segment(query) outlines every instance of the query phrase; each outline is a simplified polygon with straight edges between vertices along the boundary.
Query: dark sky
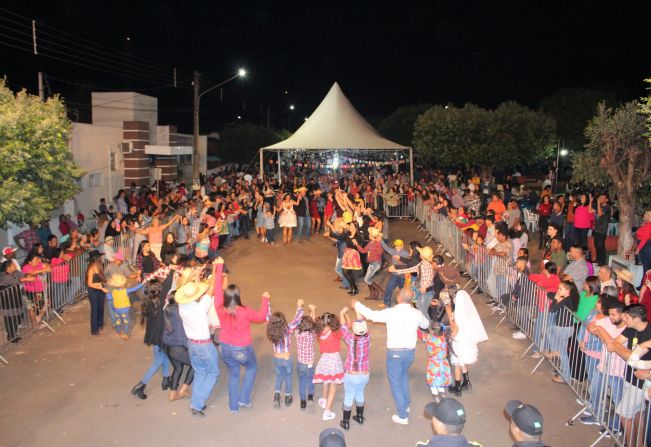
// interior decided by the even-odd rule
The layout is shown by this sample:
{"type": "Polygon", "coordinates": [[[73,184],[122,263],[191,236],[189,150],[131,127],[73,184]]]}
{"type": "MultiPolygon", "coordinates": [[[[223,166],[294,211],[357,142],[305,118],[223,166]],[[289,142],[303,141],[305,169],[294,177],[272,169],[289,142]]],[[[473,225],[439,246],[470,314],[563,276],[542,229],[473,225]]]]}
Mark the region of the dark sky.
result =
{"type": "MultiPolygon", "coordinates": [[[[82,63],[89,53],[104,62],[103,69],[114,73],[97,71],[0,45],[1,73],[7,75],[12,88],[36,89],[37,70],[45,71],[51,91],[61,93],[82,118],[87,116],[90,86],[131,89],[159,97],[161,124],[178,124],[182,131],[191,131],[192,91],[188,88],[160,88],[171,81],[172,66],[187,76],[195,69],[205,75],[205,83],[221,82],[243,65],[250,72],[246,79],[234,81],[224,88],[224,102],[219,102],[219,91],[205,96],[202,105],[202,130],[218,129],[240,115],[253,122],[262,122],[267,104],[275,115],[295,103],[296,111],[279,114],[273,124],[296,127],[313,110],[336,79],[360,112],[374,123],[401,105],[451,102],[458,105],[471,101],[490,108],[509,98],[534,107],[541,99],[564,86],[615,89],[623,100],[644,94],[643,78],[651,76],[651,35],[648,25],[651,2],[435,1],[416,2],[398,1],[304,1],[300,2],[119,0],[105,2],[64,0],[52,2],[4,2],[3,7],[46,25],[42,46],[50,39],[50,55],[82,63]],[[127,69],[149,79],[133,80],[120,75],[127,69]],[[132,55],[140,65],[130,67],[122,51],[132,55]],[[104,46],[100,49],[79,37],[104,46]]],[[[0,11],[0,41],[31,49],[30,21],[0,11]]]]}

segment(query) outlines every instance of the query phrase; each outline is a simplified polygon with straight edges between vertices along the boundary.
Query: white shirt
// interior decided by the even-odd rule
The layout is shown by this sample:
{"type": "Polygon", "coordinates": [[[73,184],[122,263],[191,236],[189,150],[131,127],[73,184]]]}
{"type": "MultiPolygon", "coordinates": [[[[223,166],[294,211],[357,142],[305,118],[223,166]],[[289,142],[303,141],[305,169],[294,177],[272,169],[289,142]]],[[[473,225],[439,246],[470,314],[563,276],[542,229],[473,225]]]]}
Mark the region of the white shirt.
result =
{"type": "Polygon", "coordinates": [[[604,288],[608,286],[617,287],[615,282],[612,278],[605,282],[600,282],[600,292],[603,292],[604,288]]]}
{"type": "Polygon", "coordinates": [[[205,294],[200,300],[189,303],[179,305],[179,314],[182,320],[185,332],[188,339],[195,340],[206,340],[211,338],[210,334],[208,312],[213,298],[205,294]]]}
{"type": "Polygon", "coordinates": [[[371,310],[360,302],[356,302],[354,309],[367,319],[379,323],[386,323],[387,329],[387,349],[415,349],[417,342],[417,328],[426,329],[429,327],[429,320],[418,310],[409,304],[405,303],[398,304],[394,307],[381,310],[371,310]]]}

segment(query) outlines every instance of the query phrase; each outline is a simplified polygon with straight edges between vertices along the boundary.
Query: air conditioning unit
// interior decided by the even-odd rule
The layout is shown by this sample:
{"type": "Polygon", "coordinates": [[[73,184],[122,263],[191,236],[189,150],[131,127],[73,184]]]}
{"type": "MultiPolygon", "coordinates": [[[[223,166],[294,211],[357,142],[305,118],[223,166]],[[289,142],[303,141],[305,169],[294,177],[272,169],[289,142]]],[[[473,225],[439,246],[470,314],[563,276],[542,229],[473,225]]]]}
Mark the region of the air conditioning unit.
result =
{"type": "Polygon", "coordinates": [[[125,154],[129,154],[132,152],[133,146],[133,142],[121,142],[123,143],[119,143],[119,149],[120,153],[125,154]]]}

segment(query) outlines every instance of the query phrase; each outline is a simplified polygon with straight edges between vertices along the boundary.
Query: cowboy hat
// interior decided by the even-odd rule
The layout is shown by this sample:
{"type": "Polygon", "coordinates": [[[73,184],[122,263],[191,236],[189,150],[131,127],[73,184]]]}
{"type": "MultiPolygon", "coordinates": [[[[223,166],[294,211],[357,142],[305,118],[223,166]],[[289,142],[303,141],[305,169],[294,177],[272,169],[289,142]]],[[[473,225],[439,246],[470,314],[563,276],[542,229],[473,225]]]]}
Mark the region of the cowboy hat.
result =
{"type": "Polygon", "coordinates": [[[195,282],[190,283],[186,284],[177,290],[175,294],[175,299],[176,303],[180,305],[189,303],[195,301],[199,298],[206,292],[208,288],[208,284],[195,282]]]}
{"type": "Polygon", "coordinates": [[[108,285],[114,288],[120,289],[126,286],[127,280],[125,276],[121,274],[113,274],[107,281],[107,285],[108,285]]]}
{"type": "Polygon", "coordinates": [[[192,186],[192,190],[195,191],[197,191],[201,189],[201,186],[198,184],[193,184],[192,186]]]}
{"type": "Polygon", "coordinates": [[[428,246],[426,246],[422,248],[420,247],[416,247],[422,258],[426,260],[431,262],[434,255],[432,248],[428,246]]]}
{"type": "Polygon", "coordinates": [[[382,232],[378,229],[375,227],[369,227],[369,230],[368,230],[370,238],[377,238],[382,236],[382,232]]]}
{"type": "Polygon", "coordinates": [[[355,335],[362,335],[367,334],[368,330],[367,324],[365,320],[357,320],[353,322],[352,326],[352,330],[355,335]]]}
{"type": "Polygon", "coordinates": [[[628,283],[632,285],[634,285],[634,277],[633,273],[628,270],[624,269],[622,269],[616,268],[618,269],[613,269],[616,274],[618,279],[619,279],[628,283]]]}
{"type": "Polygon", "coordinates": [[[92,250],[91,252],[90,250],[88,257],[89,261],[92,261],[97,259],[105,255],[97,250],[92,250]]]}
{"type": "Polygon", "coordinates": [[[455,285],[461,280],[461,276],[457,270],[453,267],[445,265],[438,268],[437,271],[441,280],[446,286],[455,285]]]}

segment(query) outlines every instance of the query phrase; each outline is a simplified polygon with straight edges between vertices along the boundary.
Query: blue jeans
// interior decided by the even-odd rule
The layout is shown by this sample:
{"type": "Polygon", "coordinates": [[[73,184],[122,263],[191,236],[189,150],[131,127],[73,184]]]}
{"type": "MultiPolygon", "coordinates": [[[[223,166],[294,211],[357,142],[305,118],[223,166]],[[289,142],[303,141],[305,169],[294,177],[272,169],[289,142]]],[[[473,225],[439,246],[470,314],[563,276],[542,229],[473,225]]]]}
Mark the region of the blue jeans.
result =
{"type": "Polygon", "coordinates": [[[309,239],[310,235],[311,219],[310,217],[302,216],[297,216],[297,228],[296,235],[297,239],[301,240],[305,239],[309,239]]]}
{"type": "Polygon", "coordinates": [[[533,339],[534,345],[533,352],[542,352],[545,350],[545,346],[549,346],[549,331],[552,326],[554,322],[553,315],[549,314],[547,320],[545,327],[544,313],[539,311],[534,326],[534,335],[533,339]],[[542,336],[543,338],[543,330],[545,330],[547,334],[543,343],[542,336]]]}
{"type": "Polygon", "coordinates": [[[343,380],[344,384],[344,392],[343,409],[347,411],[351,409],[354,401],[357,406],[364,406],[365,401],[364,392],[369,380],[369,374],[350,374],[346,373],[343,380]]]}
{"type": "Polygon", "coordinates": [[[558,326],[554,325],[548,328],[549,337],[548,339],[550,350],[559,352],[560,356],[561,375],[566,382],[569,382],[571,375],[570,361],[567,350],[568,339],[573,335],[573,326],[558,326]]]}
{"type": "Polygon", "coordinates": [[[274,392],[281,392],[283,383],[285,383],[285,395],[292,395],[292,379],[293,361],[291,358],[285,359],[274,357],[273,361],[276,378],[275,379],[275,385],[274,392]]]}
{"type": "Polygon", "coordinates": [[[163,377],[170,377],[170,362],[167,356],[164,351],[160,349],[160,347],[156,345],[152,345],[152,353],[153,357],[152,362],[149,368],[141,380],[142,384],[148,384],[151,380],[160,367],[162,366],[163,370],[163,377]]]}
{"type": "MultiPolygon", "coordinates": [[[[603,394],[607,397],[610,393],[610,400],[612,401],[612,409],[621,401],[623,390],[623,378],[609,375],[605,375],[596,369],[590,382],[590,387],[589,391],[590,397],[589,402],[597,419],[604,418],[608,415],[602,414],[604,410],[609,411],[609,408],[601,409],[602,397],[601,390],[604,385],[611,391],[603,394]]],[[[620,429],[620,422],[618,413],[614,413],[614,417],[610,418],[610,428],[616,429],[620,429]]]]}
{"type": "Polygon", "coordinates": [[[387,284],[385,291],[384,299],[384,303],[387,307],[391,307],[392,301],[393,292],[396,287],[400,289],[404,287],[405,280],[403,275],[391,274],[390,278],[387,284]]]}
{"type": "Polygon", "coordinates": [[[584,358],[585,366],[584,366],[587,376],[588,381],[591,383],[594,375],[597,371],[597,365],[599,362],[599,358],[597,358],[591,357],[586,354],[584,358]]]}
{"type": "Polygon", "coordinates": [[[194,378],[192,386],[191,408],[201,411],[204,407],[220,374],[218,361],[219,357],[218,351],[212,342],[206,343],[196,343],[189,341],[188,348],[191,365],[194,370],[194,378]]]}
{"type": "Polygon", "coordinates": [[[239,411],[240,404],[249,406],[251,403],[251,396],[255,379],[257,372],[257,362],[252,345],[244,346],[237,346],[221,343],[220,348],[222,358],[229,371],[229,380],[228,384],[229,398],[229,408],[231,412],[239,411]],[[245,368],[243,380],[240,387],[240,379],[241,367],[245,368]]]}
{"type": "Polygon", "coordinates": [[[388,348],[387,352],[386,369],[390,387],[395,404],[398,416],[403,419],[408,417],[407,409],[410,405],[409,384],[409,369],[414,360],[415,349],[393,350],[388,348]]]}
{"type": "Polygon", "coordinates": [[[307,395],[314,395],[314,388],[313,379],[315,371],[314,365],[310,366],[303,363],[297,362],[297,370],[298,374],[299,388],[300,400],[303,401],[307,400],[307,395]]]}
{"type": "Polygon", "coordinates": [[[365,277],[364,278],[365,283],[369,284],[369,286],[372,282],[373,277],[381,267],[381,263],[379,262],[373,262],[368,265],[368,266],[365,277]]]}
{"type": "Polygon", "coordinates": [[[335,269],[335,271],[339,276],[341,279],[343,287],[348,288],[350,287],[350,284],[346,278],[344,277],[342,267],[342,258],[337,258],[335,269]]]}
{"type": "Polygon", "coordinates": [[[266,229],[265,232],[265,236],[267,240],[268,243],[270,243],[274,242],[274,229],[266,229]]]}
{"type": "Polygon", "coordinates": [[[416,303],[416,307],[422,312],[425,317],[429,319],[429,315],[428,311],[431,301],[434,296],[434,290],[421,294],[420,293],[416,303]]]}

